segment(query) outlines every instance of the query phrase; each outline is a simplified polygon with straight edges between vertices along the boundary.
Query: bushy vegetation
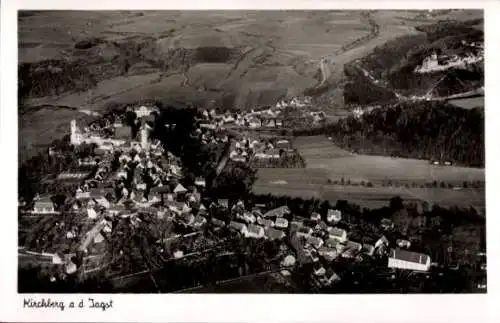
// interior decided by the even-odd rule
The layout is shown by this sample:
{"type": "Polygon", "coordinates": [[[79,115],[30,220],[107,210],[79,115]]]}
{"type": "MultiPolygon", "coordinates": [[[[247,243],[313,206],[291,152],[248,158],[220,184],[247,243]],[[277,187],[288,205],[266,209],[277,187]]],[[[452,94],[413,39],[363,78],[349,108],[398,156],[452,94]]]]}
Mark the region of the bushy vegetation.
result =
{"type": "Polygon", "coordinates": [[[344,89],[344,103],[347,105],[367,105],[381,103],[385,103],[390,102],[396,100],[395,94],[391,91],[381,86],[377,86],[372,83],[363,77],[357,76],[353,78],[351,77],[349,82],[345,84],[344,89]]]}
{"type": "Polygon", "coordinates": [[[98,38],[88,38],[90,39],[85,39],[78,42],[73,46],[77,49],[88,49],[93,47],[97,45],[102,42],[102,40],[98,38]]]}
{"type": "Polygon", "coordinates": [[[231,57],[232,53],[231,49],[224,47],[209,46],[205,47],[198,47],[196,50],[196,60],[200,62],[213,63],[224,63],[228,61],[231,57]]]}
{"type": "Polygon", "coordinates": [[[364,113],[362,117],[358,119],[353,117],[342,119],[336,123],[322,128],[301,131],[298,135],[312,135],[325,133],[332,137],[334,142],[341,147],[367,154],[387,155],[421,159],[451,161],[458,164],[472,166],[483,167],[485,160],[484,131],[484,118],[483,111],[479,109],[467,110],[441,103],[421,102],[419,103],[407,103],[390,106],[364,113]]]}

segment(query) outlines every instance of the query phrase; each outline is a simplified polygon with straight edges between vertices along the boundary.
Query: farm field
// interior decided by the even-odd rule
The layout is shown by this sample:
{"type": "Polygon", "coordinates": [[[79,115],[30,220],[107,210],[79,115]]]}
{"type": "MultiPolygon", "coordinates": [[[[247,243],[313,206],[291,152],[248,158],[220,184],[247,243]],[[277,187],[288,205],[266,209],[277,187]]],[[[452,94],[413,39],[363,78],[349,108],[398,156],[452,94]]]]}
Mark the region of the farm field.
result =
{"type": "Polygon", "coordinates": [[[459,190],[447,188],[424,188],[419,185],[436,181],[459,186],[465,181],[485,181],[484,169],[449,166],[433,166],[426,161],[420,160],[374,156],[358,155],[351,153],[336,146],[323,136],[311,136],[309,137],[296,137],[293,144],[299,151],[306,162],[306,169],[291,168],[275,169],[259,169],[257,175],[258,179],[254,185],[253,191],[258,194],[264,194],[287,195],[297,197],[327,199],[333,201],[345,199],[366,207],[373,208],[387,205],[389,199],[395,196],[399,196],[406,200],[418,200],[448,206],[457,205],[467,207],[472,206],[481,208],[485,206],[485,189],[463,188],[459,190]],[[362,182],[374,184],[372,187],[358,185],[362,182]],[[343,180],[352,185],[337,185],[343,180]],[[382,185],[390,180],[393,185],[382,185]],[[418,186],[412,188],[412,183],[418,186]]]}
{"type": "MultiPolygon", "coordinates": [[[[37,99],[28,100],[25,105],[43,105],[66,106],[70,106],[78,108],[83,107],[90,110],[100,110],[100,108],[105,101],[111,97],[115,97],[135,89],[142,86],[159,83],[161,73],[148,73],[150,74],[145,74],[129,76],[126,77],[122,76],[106,80],[100,82],[96,88],[83,92],[67,94],[56,97],[45,97],[37,99]]],[[[179,86],[182,81],[181,79],[178,83],[179,86]]],[[[166,83],[166,79],[162,82],[166,83]]]]}
{"type": "Polygon", "coordinates": [[[348,200],[364,207],[375,208],[388,205],[389,199],[397,195],[407,201],[424,201],[445,206],[452,206],[456,205],[464,207],[474,206],[480,208],[485,206],[485,189],[465,189],[457,190],[438,188],[415,188],[374,186],[373,187],[334,185],[327,183],[327,172],[316,169],[288,169],[259,169],[257,173],[258,179],[253,187],[253,192],[257,194],[285,195],[295,197],[326,199],[334,202],[338,200],[348,200]]]}
{"type": "Polygon", "coordinates": [[[339,180],[343,177],[352,181],[369,181],[373,183],[390,180],[394,182],[407,183],[427,183],[437,180],[460,185],[465,181],[485,181],[484,169],[453,166],[437,166],[429,164],[427,160],[422,160],[353,154],[336,146],[325,137],[321,136],[312,136],[310,137],[299,137],[294,140],[294,144],[306,162],[306,167],[312,169],[323,169],[327,178],[334,180],[339,180]]]}

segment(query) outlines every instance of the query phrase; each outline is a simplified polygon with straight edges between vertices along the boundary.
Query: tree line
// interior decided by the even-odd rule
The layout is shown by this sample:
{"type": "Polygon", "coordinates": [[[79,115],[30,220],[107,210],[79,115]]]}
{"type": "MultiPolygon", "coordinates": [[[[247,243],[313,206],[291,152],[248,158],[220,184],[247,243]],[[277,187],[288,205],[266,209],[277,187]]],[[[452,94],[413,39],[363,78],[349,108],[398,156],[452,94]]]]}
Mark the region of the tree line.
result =
{"type": "Polygon", "coordinates": [[[433,160],[449,161],[458,164],[476,167],[484,167],[485,157],[484,134],[484,118],[483,111],[477,108],[468,110],[455,107],[447,103],[435,102],[417,102],[413,103],[401,103],[394,106],[387,106],[364,113],[360,119],[352,116],[340,120],[336,123],[319,128],[299,131],[294,135],[311,135],[326,134],[332,137],[334,143],[346,149],[360,153],[433,160]]]}

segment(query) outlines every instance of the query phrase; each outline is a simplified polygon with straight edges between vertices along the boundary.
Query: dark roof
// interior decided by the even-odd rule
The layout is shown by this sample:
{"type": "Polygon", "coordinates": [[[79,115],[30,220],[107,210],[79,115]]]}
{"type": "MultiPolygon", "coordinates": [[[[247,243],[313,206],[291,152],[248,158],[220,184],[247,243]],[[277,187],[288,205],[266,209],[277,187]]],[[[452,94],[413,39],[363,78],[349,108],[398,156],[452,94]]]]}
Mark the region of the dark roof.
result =
{"type": "Polygon", "coordinates": [[[211,221],[214,225],[219,226],[224,226],[225,224],[225,222],[221,220],[216,218],[212,218],[211,221]]]}
{"type": "Polygon", "coordinates": [[[331,235],[340,237],[344,235],[346,232],[345,230],[335,227],[333,227],[330,231],[329,229],[329,234],[331,235]]]}
{"type": "Polygon", "coordinates": [[[245,226],[246,228],[246,225],[242,223],[234,221],[232,221],[229,223],[229,227],[239,230],[242,230],[245,226]]]}
{"type": "Polygon", "coordinates": [[[430,257],[428,255],[420,253],[399,249],[392,249],[390,253],[390,258],[394,258],[400,260],[416,263],[425,264],[430,257]]]}
{"type": "Polygon", "coordinates": [[[45,196],[41,196],[38,200],[35,201],[35,203],[53,203],[50,196],[46,195],[45,196]]]}
{"type": "Polygon", "coordinates": [[[164,185],[162,186],[158,186],[151,188],[150,192],[153,193],[167,193],[171,190],[170,189],[168,185],[164,185]]]}

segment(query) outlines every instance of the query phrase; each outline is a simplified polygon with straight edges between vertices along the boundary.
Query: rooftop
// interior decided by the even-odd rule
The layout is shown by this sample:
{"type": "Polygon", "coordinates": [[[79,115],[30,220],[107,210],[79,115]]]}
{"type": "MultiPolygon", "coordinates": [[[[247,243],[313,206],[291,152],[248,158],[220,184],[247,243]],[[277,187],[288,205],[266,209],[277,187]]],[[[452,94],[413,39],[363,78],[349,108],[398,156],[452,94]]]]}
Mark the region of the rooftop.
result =
{"type": "Polygon", "coordinates": [[[392,258],[404,261],[422,264],[426,264],[426,262],[431,258],[427,255],[422,253],[413,252],[401,249],[391,249],[389,257],[392,258]]]}

